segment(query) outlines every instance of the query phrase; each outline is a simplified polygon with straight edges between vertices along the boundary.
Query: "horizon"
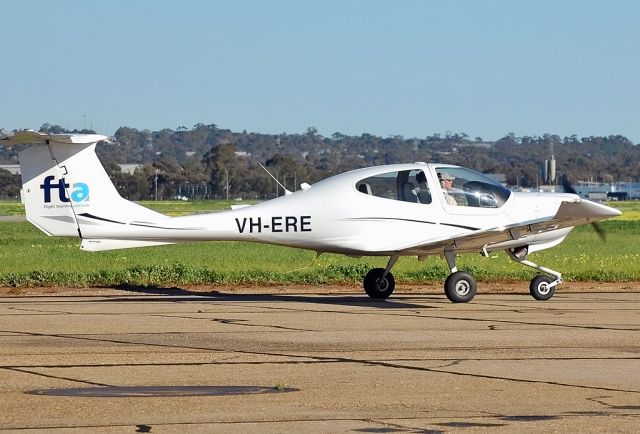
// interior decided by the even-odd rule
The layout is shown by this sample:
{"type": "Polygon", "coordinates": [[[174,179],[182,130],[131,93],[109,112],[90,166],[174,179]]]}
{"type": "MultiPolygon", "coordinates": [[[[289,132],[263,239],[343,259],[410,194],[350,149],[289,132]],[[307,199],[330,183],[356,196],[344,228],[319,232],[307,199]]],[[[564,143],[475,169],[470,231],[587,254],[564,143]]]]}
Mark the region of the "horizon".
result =
{"type": "MultiPolygon", "coordinates": [[[[89,128],[70,128],[62,125],[45,122],[38,129],[34,128],[16,129],[10,130],[0,126],[0,132],[8,133],[17,132],[23,130],[32,130],[40,132],[41,127],[48,124],[52,127],[59,127],[65,129],[66,132],[61,134],[71,134],[75,130],[77,134],[83,134],[79,131],[92,131],[96,134],[100,134],[110,137],[114,137],[118,129],[123,128],[129,128],[141,132],[148,131],[152,133],[157,133],[164,130],[169,130],[175,132],[181,132],[183,127],[188,131],[192,131],[199,125],[215,125],[217,129],[223,130],[227,130],[235,134],[240,134],[246,131],[247,134],[259,134],[276,136],[281,135],[303,135],[314,126],[307,127],[303,132],[291,132],[285,131],[277,133],[270,133],[255,131],[250,131],[245,128],[242,131],[234,130],[219,125],[214,122],[210,123],[199,122],[190,127],[180,126],[173,128],[167,127],[163,127],[156,130],[151,130],[144,128],[138,128],[128,125],[123,125],[117,128],[114,132],[110,134],[89,128]]],[[[548,132],[538,135],[515,135],[515,133],[509,132],[494,139],[490,139],[472,134],[467,135],[466,140],[473,142],[479,142],[494,143],[513,134],[515,139],[520,139],[525,137],[529,137],[535,139],[542,139],[545,135],[556,136],[562,139],[569,138],[575,136],[579,140],[591,137],[600,137],[621,136],[626,138],[635,146],[640,144],[621,134],[594,135],[590,136],[577,134],[561,135],[548,132]],[[476,140],[478,138],[482,139],[480,141],[476,140]]],[[[317,134],[324,138],[330,138],[334,134],[342,134],[349,137],[361,137],[362,135],[369,134],[383,139],[396,137],[400,137],[404,140],[410,140],[414,139],[421,140],[438,136],[445,138],[451,137],[456,135],[460,136],[467,133],[448,131],[430,133],[423,137],[396,135],[391,135],[383,136],[365,132],[358,134],[345,134],[339,131],[326,135],[318,131],[317,134]]]]}

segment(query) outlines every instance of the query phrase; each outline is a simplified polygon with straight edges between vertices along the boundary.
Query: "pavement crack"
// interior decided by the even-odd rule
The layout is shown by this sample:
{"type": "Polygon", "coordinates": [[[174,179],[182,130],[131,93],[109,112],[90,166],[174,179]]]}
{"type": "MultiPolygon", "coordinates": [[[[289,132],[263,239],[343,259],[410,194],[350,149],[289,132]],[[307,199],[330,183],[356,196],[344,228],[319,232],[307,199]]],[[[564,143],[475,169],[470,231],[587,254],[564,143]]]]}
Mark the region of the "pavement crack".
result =
{"type": "Polygon", "coordinates": [[[614,405],[609,403],[604,400],[612,398],[614,397],[608,396],[603,396],[601,397],[586,398],[591,401],[606,407],[611,410],[625,410],[640,411],[640,405],[614,405]]]}
{"type": "Polygon", "coordinates": [[[219,318],[194,317],[182,315],[166,315],[152,314],[151,316],[176,319],[174,318],[204,321],[209,321],[227,325],[235,325],[247,327],[268,328],[279,330],[313,332],[318,331],[316,330],[290,327],[268,324],[254,324],[249,322],[249,320],[241,319],[219,318]]]}
{"type": "Polygon", "coordinates": [[[640,394],[640,390],[630,390],[597,386],[591,386],[581,385],[551,381],[524,379],[484,374],[478,374],[450,371],[437,368],[426,368],[414,367],[403,365],[397,365],[389,363],[384,363],[381,365],[402,369],[411,369],[442,373],[459,376],[491,379],[532,384],[543,384],[555,386],[575,388],[591,390],[598,390],[618,392],[623,393],[640,394]]]}
{"type": "Polygon", "coordinates": [[[84,380],[80,380],[75,378],[67,377],[56,375],[47,374],[35,371],[29,369],[12,367],[0,367],[0,369],[5,369],[11,371],[13,371],[30,374],[47,378],[59,380],[63,380],[75,382],[95,386],[99,386],[112,387],[114,386],[104,383],[95,382],[84,380]]]}
{"type": "Polygon", "coordinates": [[[423,430],[419,430],[415,428],[395,423],[390,422],[383,419],[362,419],[363,422],[380,425],[388,428],[382,430],[378,429],[365,429],[357,430],[355,431],[368,432],[402,432],[400,431],[409,432],[424,432],[423,430]]]}

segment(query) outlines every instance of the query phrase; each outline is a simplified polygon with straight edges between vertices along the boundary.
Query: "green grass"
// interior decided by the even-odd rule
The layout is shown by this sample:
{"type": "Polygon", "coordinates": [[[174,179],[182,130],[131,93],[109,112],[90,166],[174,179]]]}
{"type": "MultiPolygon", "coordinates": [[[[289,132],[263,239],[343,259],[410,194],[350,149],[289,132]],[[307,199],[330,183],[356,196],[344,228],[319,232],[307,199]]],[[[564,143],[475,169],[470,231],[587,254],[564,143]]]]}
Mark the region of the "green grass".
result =
{"type": "Polygon", "coordinates": [[[0,216],[17,216],[24,215],[24,206],[20,202],[12,201],[0,201],[0,216]]]}
{"type": "Polygon", "coordinates": [[[621,201],[619,202],[615,201],[607,202],[606,204],[622,211],[623,215],[615,219],[624,220],[628,221],[635,220],[640,220],[640,201],[621,201]]]}
{"type": "MultiPolygon", "coordinates": [[[[251,243],[229,242],[209,242],[94,253],[80,252],[78,239],[48,237],[26,222],[0,222],[0,286],[33,286],[62,285],[73,286],[225,284],[278,283],[360,283],[362,276],[372,267],[384,267],[387,258],[368,258],[356,259],[338,255],[322,255],[315,261],[315,253],[297,249],[251,243]]],[[[589,225],[576,228],[564,243],[555,248],[531,255],[533,261],[562,272],[566,280],[607,281],[640,281],[640,221],[607,221],[602,224],[608,232],[608,243],[602,243],[589,225]]],[[[536,272],[517,264],[501,252],[484,259],[479,255],[464,255],[458,259],[458,268],[472,272],[479,281],[511,280],[529,280],[536,272]]],[[[431,257],[421,263],[410,256],[399,260],[393,272],[398,282],[424,282],[444,280],[449,273],[443,258],[431,257]]]]}

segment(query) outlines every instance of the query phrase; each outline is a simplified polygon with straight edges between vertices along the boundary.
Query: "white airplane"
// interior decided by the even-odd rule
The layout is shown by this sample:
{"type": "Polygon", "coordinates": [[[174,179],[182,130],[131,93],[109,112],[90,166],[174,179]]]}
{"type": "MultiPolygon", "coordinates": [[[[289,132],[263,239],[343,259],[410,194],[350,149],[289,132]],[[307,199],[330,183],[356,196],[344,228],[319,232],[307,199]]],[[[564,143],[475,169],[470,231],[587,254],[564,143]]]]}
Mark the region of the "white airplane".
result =
{"type": "Polygon", "coordinates": [[[453,302],[469,302],[476,294],[476,282],[470,274],[456,269],[457,254],[475,252],[487,256],[493,251],[505,250],[514,261],[541,271],[530,283],[530,295],[539,300],[551,299],[557,285],[563,282],[561,273],[528,261],[528,254],[556,246],[563,241],[574,226],[590,223],[620,215],[619,210],[581,198],[575,194],[513,192],[480,173],[459,166],[431,163],[396,164],[358,169],[334,176],[311,185],[302,184],[299,191],[254,205],[216,213],[173,217],[167,216],[121,198],[95,153],[95,145],[108,137],[100,135],[63,134],[44,134],[33,131],[21,131],[0,140],[8,145],[20,143],[34,144],[19,153],[23,188],[22,196],[28,221],[50,236],[80,237],[83,251],[98,251],[210,240],[251,241],[354,256],[389,256],[386,268],[374,268],[363,278],[364,291],[373,299],[385,299],[392,294],[395,284],[391,270],[400,256],[415,256],[420,260],[429,255],[444,255],[451,272],[444,284],[445,295],[453,302]]]}

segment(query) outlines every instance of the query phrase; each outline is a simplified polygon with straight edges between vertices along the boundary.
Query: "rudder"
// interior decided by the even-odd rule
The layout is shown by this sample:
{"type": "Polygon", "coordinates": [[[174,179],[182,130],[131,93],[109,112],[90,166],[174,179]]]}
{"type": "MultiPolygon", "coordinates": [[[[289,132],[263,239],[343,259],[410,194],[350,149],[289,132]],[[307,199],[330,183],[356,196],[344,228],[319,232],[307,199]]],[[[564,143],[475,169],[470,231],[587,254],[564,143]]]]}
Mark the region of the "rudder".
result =
{"type": "Polygon", "coordinates": [[[114,223],[123,224],[122,219],[152,221],[166,217],[161,214],[124,199],[118,193],[95,153],[95,146],[99,141],[108,139],[104,136],[91,134],[43,134],[32,131],[23,131],[8,139],[10,143],[29,143],[36,144],[19,153],[23,188],[22,194],[27,220],[49,235],[58,236],[78,236],[82,238],[103,237],[109,234],[110,228],[114,223]]]}

